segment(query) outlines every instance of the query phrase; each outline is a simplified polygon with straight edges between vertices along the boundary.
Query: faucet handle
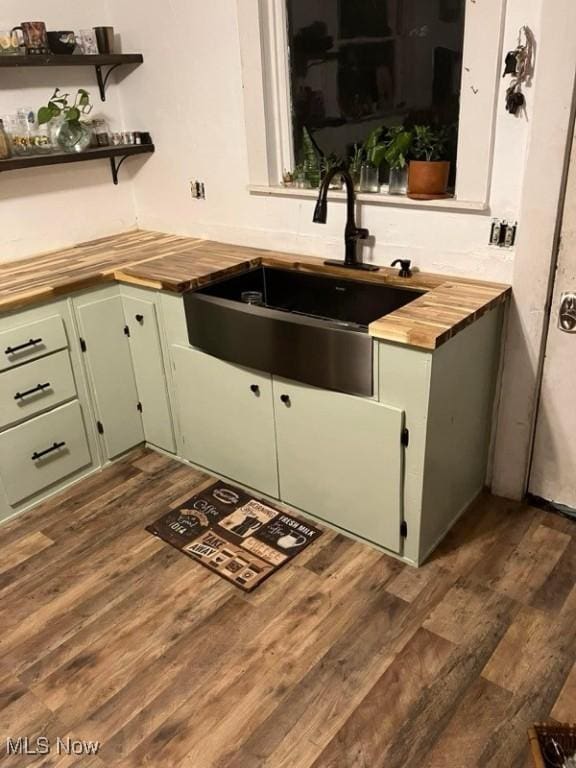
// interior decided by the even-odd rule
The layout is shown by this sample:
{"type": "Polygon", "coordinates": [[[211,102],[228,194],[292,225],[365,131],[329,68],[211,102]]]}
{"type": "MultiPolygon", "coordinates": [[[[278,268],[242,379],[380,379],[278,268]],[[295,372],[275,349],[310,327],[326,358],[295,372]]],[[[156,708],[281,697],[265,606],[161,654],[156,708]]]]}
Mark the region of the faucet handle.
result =
{"type": "Polygon", "coordinates": [[[392,262],[391,266],[394,267],[398,264],[400,264],[399,276],[404,278],[408,278],[412,276],[411,264],[411,260],[407,259],[397,259],[392,262]]]}
{"type": "Polygon", "coordinates": [[[364,240],[369,238],[370,234],[369,230],[365,228],[357,228],[356,231],[356,235],[357,239],[359,239],[364,240]]]}

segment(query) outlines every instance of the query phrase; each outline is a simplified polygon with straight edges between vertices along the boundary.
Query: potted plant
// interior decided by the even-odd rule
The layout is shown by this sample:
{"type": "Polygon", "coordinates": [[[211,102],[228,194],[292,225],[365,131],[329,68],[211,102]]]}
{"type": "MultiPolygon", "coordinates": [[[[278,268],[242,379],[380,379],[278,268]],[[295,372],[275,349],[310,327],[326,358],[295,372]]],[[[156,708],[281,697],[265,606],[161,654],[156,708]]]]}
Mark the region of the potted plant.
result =
{"type": "Polygon", "coordinates": [[[320,185],[322,166],[323,155],[313,139],[307,127],[304,127],[302,134],[302,148],[304,175],[308,186],[312,188],[318,188],[320,185]]]}
{"type": "Polygon", "coordinates": [[[407,157],[413,141],[413,136],[412,132],[408,131],[401,126],[396,126],[389,129],[384,143],[385,149],[383,155],[390,168],[389,187],[389,194],[405,194],[407,187],[407,178],[408,164],[407,157]]]}
{"type": "Polygon", "coordinates": [[[83,89],[79,89],[72,104],[68,103],[69,94],[63,93],[57,87],[48,103],[39,109],[37,118],[39,125],[54,123],[55,127],[54,134],[56,143],[67,152],[82,152],[90,145],[90,131],[87,125],[81,121],[82,116],[88,115],[92,109],[89,93],[83,89]]]}
{"type": "Polygon", "coordinates": [[[352,178],[355,187],[359,189],[362,164],[364,160],[364,152],[363,147],[359,144],[355,143],[353,149],[352,155],[348,159],[348,170],[352,178]]]}
{"type": "MultiPolygon", "coordinates": [[[[321,179],[323,180],[325,176],[336,168],[341,169],[345,164],[341,157],[337,156],[334,152],[329,155],[321,157],[321,179]]],[[[343,183],[341,176],[337,174],[332,179],[329,185],[330,189],[338,190],[342,189],[343,183]]]]}
{"type": "Polygon", "coordinates": [[[383,127],[378,127],[370,133],[362,146],[363,160],[361,168],[360,183],[360,192],[380,192],[379,175],[379,171],[384,155],[385,145],[380,141],[383,131],[383,127]]]}
{"type": "Polygon", "coordinates": [[[414,159],[410,160],[408,176],[408,197],[415,199],[434,199],[446,197],[450,168],[450,161],[445,159],[449,135],[446,127],[435,128],[427,125],[416,125],[413,130],[413,138],[411,152],[414,159]]]}

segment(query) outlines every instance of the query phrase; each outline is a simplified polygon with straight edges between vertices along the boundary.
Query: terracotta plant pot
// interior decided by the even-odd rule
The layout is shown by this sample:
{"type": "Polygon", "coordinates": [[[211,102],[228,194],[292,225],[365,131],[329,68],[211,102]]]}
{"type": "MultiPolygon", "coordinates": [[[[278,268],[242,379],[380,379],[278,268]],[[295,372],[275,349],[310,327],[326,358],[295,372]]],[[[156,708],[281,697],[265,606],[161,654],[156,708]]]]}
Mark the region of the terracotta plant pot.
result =
{"type": "Polygon", "coordinates": [[[415,199],[433,199],[446,197],[450,170],[450,161],[410,161],[408,177],[408,197],[415,199]]]}

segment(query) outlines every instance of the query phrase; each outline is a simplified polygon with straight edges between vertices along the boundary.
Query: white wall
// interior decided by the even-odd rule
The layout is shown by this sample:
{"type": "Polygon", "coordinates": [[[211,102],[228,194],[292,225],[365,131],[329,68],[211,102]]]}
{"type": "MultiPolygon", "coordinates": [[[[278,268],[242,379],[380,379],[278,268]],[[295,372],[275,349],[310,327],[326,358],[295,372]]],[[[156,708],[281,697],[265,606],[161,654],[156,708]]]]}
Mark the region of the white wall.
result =
{"type": "MultiPolygon", "coordinates": [[[[144,51],[146,63],[123,83],[122,96],[126,113],[135,122],[145,109],[158,152],[134,179],[139,226],[238,243],[340,258],[343,251],[344,204],[331,203],[327,226],[312,224],[313,201],[257,197],[249,194],[236,0],[214,0],[200,5],[181,0],[162,5],[155,0],[116,0],[111,6],[112,22],[123,31],[127,48],[144,51]],[[188,181],[197,178],[206,182],[207,200],[192,201],[188,181]]],[[[490,214],[456,213],[364,206],[361,221],[377,237],[372,259],[381,264],[400,256],[410,257],[423,269],[509,282],[513,271],[513,252],[487,246],[490,226],[490,214]]],[[[491,215],[514,219],[519,211],[532,93],[527,91],[528,119],[511,117],[504,111],[503,98],[506,81],[501,79],[490,206],[491,215]]],[[[519,26],[529,24],[537,36],[542,0],[508,0],[505,49],[515,47],[519,26]]]]}
{"type": "MultiPolygon", "coordinates": [[[[122,167],[120,186],[112,185],[109,163],[105,160],[61,166],[34,168],[0,174],[0,261],[15,259],[132,228],[136,225],[134,202],[130,178],[135,168],[144,161],[134,157],[122,167]]],[[[74,93],[79,86],[90,91],[94,105],[93,115],[104,114],[113,118],[118,126],[122,123],[121,108],[117,95],[118,89],[112,86],[105,106],[100,102],[93,68],[0,69],[0,116],[15,112],[18,107],[32,107],[36,109],[48,100],[56,85],[74,93]]],[[[0,29],[6,29],[28,20],[45,20],[49,29],[80,29],[109,23],[109,16],[102,3],[95,0],[72,3],[65,0],[4,0],[0,5],[0,29]]]]}

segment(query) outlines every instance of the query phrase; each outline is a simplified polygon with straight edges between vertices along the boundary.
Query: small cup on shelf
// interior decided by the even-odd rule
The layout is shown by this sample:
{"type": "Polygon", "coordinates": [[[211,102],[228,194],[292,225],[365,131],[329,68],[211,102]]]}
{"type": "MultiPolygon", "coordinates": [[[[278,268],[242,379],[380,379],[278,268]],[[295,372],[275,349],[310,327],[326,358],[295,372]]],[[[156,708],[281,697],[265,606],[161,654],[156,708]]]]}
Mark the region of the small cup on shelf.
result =
{"type": "Polygon", "coordinates": [[[110,26],[101,26],[97,27],[94,27],[94,32],[96,39],[99,54],[112,54],[114,51],[114,28],[110,26]]]}

